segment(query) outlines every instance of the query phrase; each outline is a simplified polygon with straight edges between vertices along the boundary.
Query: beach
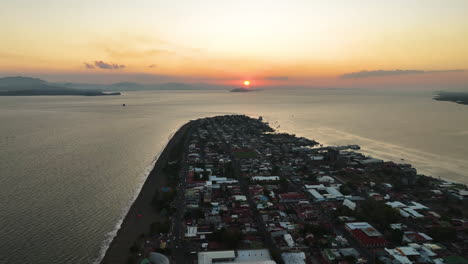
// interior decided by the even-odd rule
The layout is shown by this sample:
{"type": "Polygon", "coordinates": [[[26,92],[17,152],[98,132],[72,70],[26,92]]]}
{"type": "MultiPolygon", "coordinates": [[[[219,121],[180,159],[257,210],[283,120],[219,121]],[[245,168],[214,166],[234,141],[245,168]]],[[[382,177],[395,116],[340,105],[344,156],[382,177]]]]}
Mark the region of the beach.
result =
{"type": "Polygon", "coordinates": [[[158,218],[158,213],[151,204],[151,202],[157,190],[165,185],[164,175],[163,167],[169,162],[171,157],[180,156],[182,148],[179,147],[184,144],[184,140],[193,124],[191,121],[182,126],[172,137],[156,162],[154,167],[148,176],[138,196],[130,208],[115,236],[109,246],[103,258],[99,263],[106,264],[111,264],[126,263],[130,255],[130,249],[140,238],[149,233],[151,224],[158,218]]]}

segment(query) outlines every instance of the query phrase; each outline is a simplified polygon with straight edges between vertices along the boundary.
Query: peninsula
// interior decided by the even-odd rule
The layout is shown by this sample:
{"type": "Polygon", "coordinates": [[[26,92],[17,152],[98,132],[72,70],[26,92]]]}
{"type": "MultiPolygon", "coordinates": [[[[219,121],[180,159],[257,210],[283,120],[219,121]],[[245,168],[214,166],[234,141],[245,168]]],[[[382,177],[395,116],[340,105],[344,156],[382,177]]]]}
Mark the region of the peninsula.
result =
{"type": "Polygon", "coordinates": [[[468,105],[468,92],[452,92],[442,91],[435,95],[433,99],[439,101],[447,101],[454,102],[460,104],[468,105]]]}
{"type": "Polygon", "coordinates": [[[468,256],[466,245],[468,237],[468,191],[465,185],[452,183],[419,174],[411,165],[385,161],[363,155],[358,145],[340,146],[323,146],[313,140],[275,131],[261,118],[253,118],[242,115],[227,115],[194,120],[184,125],[171,139],[159,158],[101,263],[191,263],[208,264],[216,262],[229,263],[426,263],[466,263],[468,256]]]}

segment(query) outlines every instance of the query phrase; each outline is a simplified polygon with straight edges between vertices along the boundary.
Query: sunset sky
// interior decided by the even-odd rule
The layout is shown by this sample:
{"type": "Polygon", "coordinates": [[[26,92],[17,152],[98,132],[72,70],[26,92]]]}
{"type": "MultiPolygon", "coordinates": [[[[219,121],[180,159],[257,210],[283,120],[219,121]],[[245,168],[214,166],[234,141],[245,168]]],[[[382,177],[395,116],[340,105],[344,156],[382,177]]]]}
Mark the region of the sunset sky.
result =
{"type": "Polygon", "coordinates": [[[96,82],[109,83],[120,81],[162,82],[167,81],[200,82],[234,85],[248,79],[255,85],[355,86],[361,85],[410,84],[436,84],[452,86],[468,86],[468,37],[468,1],[464,0],[329,0],[325,1],[309,0],[196,0],[137,0],[133,1],[111,0],[82,0],[78,1],[56,0],[16,0],[3,2],[0,11],[0,76],[18,75],[42,77],[52,81],[96,82]]]}

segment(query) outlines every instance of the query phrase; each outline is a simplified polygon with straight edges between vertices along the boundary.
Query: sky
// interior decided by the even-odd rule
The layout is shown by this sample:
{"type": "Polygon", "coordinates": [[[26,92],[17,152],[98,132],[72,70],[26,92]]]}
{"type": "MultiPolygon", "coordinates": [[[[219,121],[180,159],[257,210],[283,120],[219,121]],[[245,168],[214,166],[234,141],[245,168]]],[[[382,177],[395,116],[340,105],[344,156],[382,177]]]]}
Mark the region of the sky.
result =
{"type": "Polygon", "coordinates": [[[17,75],[42,77],[52,81],[62,81],[111,83],[117,81],[163,82],[167,81],[200,82],[237,85],[248,79],[253,85],[358,86],[387,86],[398,85],[468,87],[468,23],[468,1],[464,0],[281,0],[135,0],[79,0],[16,0],[3,2],[0,12],[0,76],[17,75]]]}

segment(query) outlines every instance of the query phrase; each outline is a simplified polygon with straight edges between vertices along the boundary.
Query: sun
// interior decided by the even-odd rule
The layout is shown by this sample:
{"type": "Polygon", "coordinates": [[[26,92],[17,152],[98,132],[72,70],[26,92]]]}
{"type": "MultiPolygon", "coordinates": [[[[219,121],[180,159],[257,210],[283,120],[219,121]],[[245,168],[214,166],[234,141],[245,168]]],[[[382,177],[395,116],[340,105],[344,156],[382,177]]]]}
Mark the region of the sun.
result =
{"type": "Polygon", "coordinates": [[[249,86],[250,85],[250,81],[248,80],[246,80],[242,83],[246,86],[249,86]]]}

